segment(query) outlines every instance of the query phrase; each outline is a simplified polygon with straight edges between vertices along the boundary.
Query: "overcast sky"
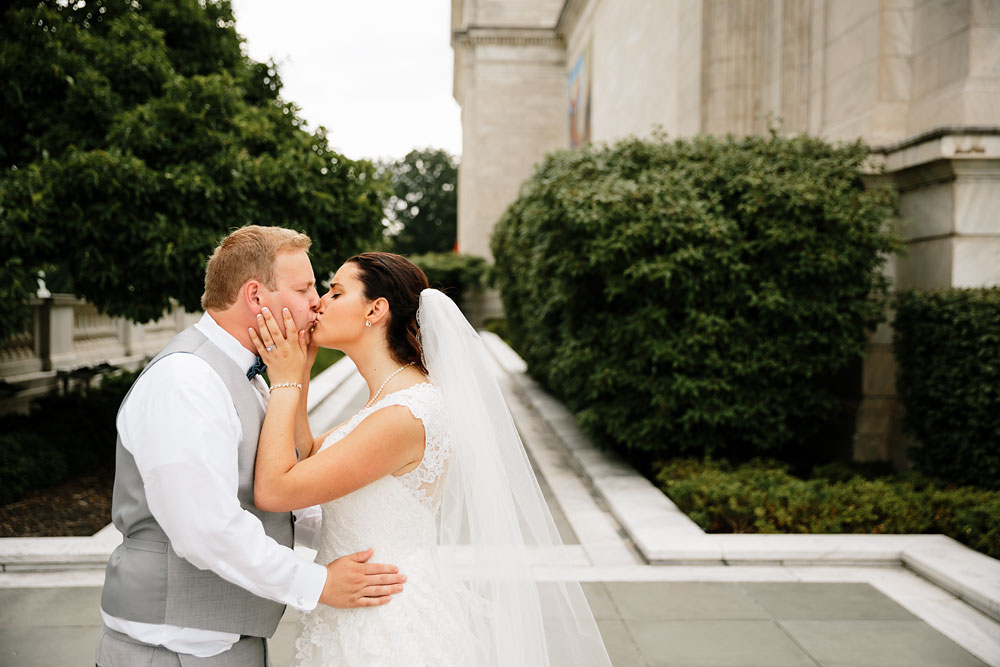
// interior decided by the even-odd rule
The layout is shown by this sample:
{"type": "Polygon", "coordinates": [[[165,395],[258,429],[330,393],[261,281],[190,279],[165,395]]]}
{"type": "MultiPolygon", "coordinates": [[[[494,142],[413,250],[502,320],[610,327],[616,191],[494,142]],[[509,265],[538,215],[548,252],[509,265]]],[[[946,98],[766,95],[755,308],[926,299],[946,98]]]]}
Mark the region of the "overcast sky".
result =
{"type": "Polygon", "coordinates": [[[350,158],[399,158],[414,148],[441,147],[458,156],[461,152],[460,110],[452,95],[453,54],[449,41],[450,1],[444,0],[233,0],[238,30],[246,39],[250,56],[259,62],[272,58],[278,63],[283,85],[282,98],[297,104],[310,127],[325,126],[332,146],[350,158]]]}

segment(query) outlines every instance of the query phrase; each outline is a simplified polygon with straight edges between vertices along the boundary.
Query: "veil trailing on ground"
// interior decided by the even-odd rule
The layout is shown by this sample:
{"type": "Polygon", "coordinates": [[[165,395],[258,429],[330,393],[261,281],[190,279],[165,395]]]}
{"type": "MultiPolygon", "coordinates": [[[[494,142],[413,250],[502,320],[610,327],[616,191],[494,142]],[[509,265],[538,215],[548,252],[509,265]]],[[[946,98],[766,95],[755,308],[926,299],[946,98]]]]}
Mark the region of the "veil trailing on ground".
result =
{"type": "Polygon", "coordinates": [[[417,317],[429,380],[442,392],[454,443],[446,474],[433,493],[441,495],[440,548],[445,570],[457,576],[471,624],[475,655],[469,664],[494,666],[611,665],[594,617],[578,582],[535,582],[531,563],[544,564],[548,570],[570,562],[495,377],[483,342],[451,299],[436,289],[422,290],[417,317]]]}

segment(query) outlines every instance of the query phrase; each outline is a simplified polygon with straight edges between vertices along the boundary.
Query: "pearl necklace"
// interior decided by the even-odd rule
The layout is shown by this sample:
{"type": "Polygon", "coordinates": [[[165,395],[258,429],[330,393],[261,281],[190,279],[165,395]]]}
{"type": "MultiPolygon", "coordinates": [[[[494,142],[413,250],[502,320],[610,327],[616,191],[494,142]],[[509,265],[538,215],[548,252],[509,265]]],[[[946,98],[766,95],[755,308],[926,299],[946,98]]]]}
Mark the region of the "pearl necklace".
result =
{"type": "Polygon", "coordinates": [[[413,361],[400,367],[386,378],[375,394],[365,405],[366,409],[372,406],[388,382],[395,376],[409,366],[413,365],[413,361]]]}

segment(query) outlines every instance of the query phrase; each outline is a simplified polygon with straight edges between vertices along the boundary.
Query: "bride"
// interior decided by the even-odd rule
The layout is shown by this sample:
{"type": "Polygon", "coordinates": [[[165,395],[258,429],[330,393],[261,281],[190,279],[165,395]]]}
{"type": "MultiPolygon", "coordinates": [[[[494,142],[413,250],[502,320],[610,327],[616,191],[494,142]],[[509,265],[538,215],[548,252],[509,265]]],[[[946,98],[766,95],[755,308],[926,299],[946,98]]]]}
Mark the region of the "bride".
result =
{"type": "Polygon", "coordinates": [[[318,562],[371,548],[381,561],[396,563],[407,578],[404,590],[386,604],[357,609],[321,607],[300,617],[295,646],[294,665],[406,665],[463,666],[610,665],[593,616],[578,582],[535,582],[532,564],[558,565],[568,560],[478,336],[448,296],[430,288],[423,272],[403,257],[387,253],[364,253],[350,259],[335,273],[311,337],[296,328],[286,309],[282,325],[267,311],[251,337],[268,369],[272,395],[257,451],[254,502],[265,511],[287,511],[321,503],[323,516],[318,562]],[[306,379],[318,346],[337,348],[351,358],[368,384],[370,397],[363,409],[345,423],[314,438],[306,420],[306,379]]]}

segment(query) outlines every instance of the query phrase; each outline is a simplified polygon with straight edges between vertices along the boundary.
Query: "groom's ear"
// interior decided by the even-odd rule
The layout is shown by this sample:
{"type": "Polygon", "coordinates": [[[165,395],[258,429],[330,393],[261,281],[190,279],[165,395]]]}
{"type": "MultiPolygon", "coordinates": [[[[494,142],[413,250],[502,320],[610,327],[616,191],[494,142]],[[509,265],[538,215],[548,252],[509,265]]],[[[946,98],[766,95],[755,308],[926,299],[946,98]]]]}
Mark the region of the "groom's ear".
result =
{"type": "Polygon", "coordinates": [[[240,294],[252,311],[258,314],[262,306],[261,293],[261,286],[259,282],[255,280],[249,280],[244,284],[240,294]]]}

